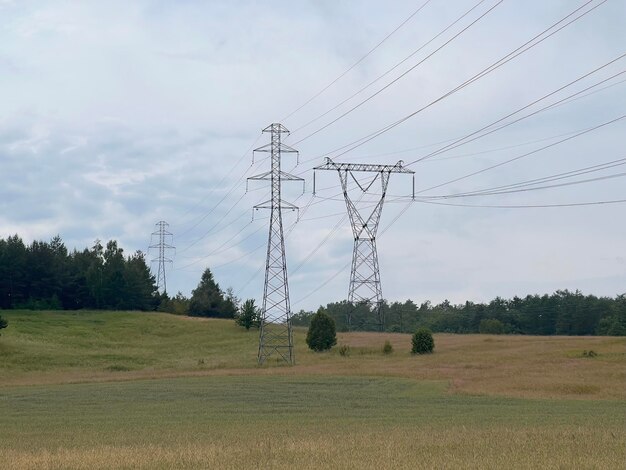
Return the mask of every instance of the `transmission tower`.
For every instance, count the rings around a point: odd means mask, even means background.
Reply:
[[[348,301],[354,305],[364,304],[375,310],[379,330],[384,330],[384,314],[381,307],[383,299],[376,243],[376,237],[391,173],[401,173],[414,174],[414,171],[405,168],[402,161],[392,165],[337,163],[326,157],[325,163],[313,170],[336,170],[339,176],[354,237],[354,242],[348,298]],[[367,193],[378,179],[381,183],[382,191],[375,207],[367,217],[358,209],[357,205],[350,196],[348,189],[348,183],[350,179],[354,181],[362,194]],[[374,179],[363,185],[355,176],[354,172],[367,172],[376,174]],[[348,328],[351,328],[352,312],[347,315]],[[313,193],[315,194],[315,171]],[[413,198],[414,196],[414,176],[413,177]]]
[[[271,161],[271,167],[270,171],[248,178],[248,180],[267,180],[271,182],[271,199],[255,206],[254,209],[270,209],[270,221],[265,275],[265,279],[261,318],[258,357],[259,364],[263,364],[269,357],[275,354],[291,365],[295,363],[286,261],[282,219],[282,209],[297,210],[296,206],[281,199],[281,185],[283,180],[292,181],[304,181],[303,179],[287,173],[281,170],[281,154],[286,153],[299,153],[281,142],[281,135],[290,132],[281,124],[273,123],[262,131],[271,134],[271,142],[253,151],[270,153]]]
[[[167,293],[166,276],[165,264],[172,264],[172,260],[165,255],[170,251],[176,248],[166,241],[173,239],[173,234],[168,231],[169,224],[164,221],[160,221],[156,224],[157,230],[151,234],[151,243],[154,236],[158,237],[158,243],[149,245],[149,249],[158,249],[158,256],[150,261],[153,263],[158,263],[157,286],[162,293]]]

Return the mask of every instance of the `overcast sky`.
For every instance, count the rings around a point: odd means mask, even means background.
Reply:
[[[335,151],[431,103],[585,3],[572,0],[505,1],[384,91],[320,132],[310,135],[417,64],[494,5],[498,0],[485,0],[466,17],[362,93],[311,124],[304,126],[388,71],[476,4],[476,0],[433,0],[341,79],[297,112],[291,114],[371,50],[425,2],[367,1],[22,1],[0,0],[0,237],[18,233],[28,242],[60,234],[69,248],[92,246],[94,239],[116,239],[127,253],[147,250],[156,221],[168,221],[177,248],[173,268],[168,273],[168,292],[190,294],[205,267],[210,267],[222,288],[232,287],[240,297],[261,300],[268,213],[257,212],[252,222],[252,206],[267,199],[269,186],[255,181],[245,193],[245,178],[270,169],[264,154],[258,155],[253,166],[250,149],[270,141],[260,131],[272,122],[281,122],[293,133],[285,141],[300,150],[300,165],[292,155],[284,155],[283,168],[306,177],[306,193],[296,184],[285,184],[285,198],[305,208],[286,241],[293,311],[346,298],[353,242],[335,172],[317,172],[318,196],[311,195],[312,169],[327,154],[339,161],[393,164],[401,159],[409,163],[518,109],[626,53],[626,2],[610,0],[522,55],[373,140],[342,156]],[[380,228],[378,247],[384,295],[389,300],[478,301],[566,289],[611,296],[626,292],[626,204],[539,208],[467,207],[404,202],[411,191],[411,176],[393,174]],[[526,153],[626,115],[626,74],[610,80],[579,99],[548,110],[471,143],[413,165],[418,192]],[[626,157],[626,118],[502,166],[419,194],[437,196],[500,186],[570,171]],[[626,199],[623,177],[536,191],[433,201],[484,206],[532,206]],[[528,113],[624,71],[626,59],[621,59],[530,109]],[[623,165],[572,180],[619,174]],[[285,232],[296,220],[295,214],[285,213]],[[377,196],[360,199],[367,206]]]

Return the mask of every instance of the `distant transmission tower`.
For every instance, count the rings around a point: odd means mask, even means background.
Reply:
[[[164,221],[160,221],[156,224],[157,230],[151,234],[151,243],[154,236],[158,237],[158,243],[149,245],[149,249],[158,249],[158,256],[150,261],[153,263],[158,263],[157,286],[162,293],[167,293],[166,274],[165,265],[174,262],[165,255],[168,251],[176,248],[166,241],[173,239],[173,234],[166,230],[170,225]]]
[[[297,206],[281,200],[281,184],[283,180],[294,181],[304,181],[303,179],[281,171],[281,154],[286,153],[299,153],[281,142],[281,134],[289,132],[282,124],[274,123],[263,130],[264,133],[271,133],[271,143],[254,150],[254,152],[269,152],[271,159],[271,170],[265,173],[248,178],[250,180],[269,180],[271,184],[271,199],[255,206],[254,209],[271,209],[262,309],[258,356],[258,361],[261,365],[271,356],[275,354],[290,364],[295,364],[286,261],[282,219],[282,209],[297,210]]]
[[[381,307],[383,299],[376,243],[376,236],[391,173],[401,173],[414,174],[414,172],[405,168],[402,161],[392,165],[337,163],[326,157],[325,164],[314,168],[314,170],[336,170],[339,176],[353,232],[354,242],[348,301],[353,304],[364,304],[375,310],[378,324],[379,331],[384,329],[384,315]],[[379,200],[369,216],[365,217],[359,210],[349,194],[348,189],[349,178],[353,180],[362,193],[366,193],[379,178],[381,182],[382,190]],[[374,179],[363,186],[354,175],[353,172],[365,172],[376,173]],[[351,328],[351,311],[347,317],[348,328]],[[313,193],[315,194],[315,172]],[[414,195],[414,180],[413,182],[413,197]]]

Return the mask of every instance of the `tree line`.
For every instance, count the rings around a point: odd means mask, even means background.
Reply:
[[[403,302],[383,302],[381,306],[385,331],[411,333],[420,328],[428,328],[434,332],[545,335],[602,335],[621,336],[626,335],[626,295],[620,295],[614,298],[584,295],[579,291],[560,290],[550,295],[529,295],[523,298],[504,299],[499,297],[487,303],[467,303],[455,305],[447,301],[434,305],[427,301],[418,305],[410,300]],[[320,307],[335,320],[338,330],[379,331],[377,315],[371,305],[355,305],[343,300]],[[308,326],[314,313],[302,310],[293,316],[293,325]]]
[[[91,248],[69,251],[58,235],[48,242],[34,241],[27,246],[17,234],[0,240],[0,309],[68,309],[155,310],[183,315],[231,318],[242,316],[244,324],[258,325],[258,309],[252,304],[243,309],[231,289],[222,290],[209,269],[205,270],[190,299],[179,293],[172,297],[165,293],[159,294],[143,253],[139,250],[128,257],[113,239],[104,246],[97,240]],[[427,301],[418,305],[411,300],[381,304],[385,331],[411,333],[420,328],[427,328],[435,332],[460,333],[487,333],[545,335],[626,335],[626,294],[614,298],[585,295],[578,291],[561,290],[549,295],[529,295],[523,298],[504,299],[499,297],[487,303],[452,304],[447,300],[435,305]],[[321,309],[333,318],[339,331],[379,331],[377,313],[371,306],[343,301],[330,303]],[[295,326],[308,326],[315,312],[300,311],[291,318]]]
[[[236,316],[239,302],[230,289],[223,291],[214,279],[210,269],[205,270],[190,299],[179,293],[171,298],[167,293],[158,293],[155,277],[151,273],[143,253],[139,251],[127,256],[115,240],[108,241],[104,247],[98,239],[91,248],[69,251],[59,235],[48,241],[34,241],[27,245],[17,234],[0,240],[0,309],[65,310],[85,309],[162,311],[183,315],[231,318]]]
[[[110,241],[104,247],[98,239],[91,248],[69,251],[59,236],[55,236],[50,242],[34,241],[27,246],[17,234],[0,240],[0,309],[78,309],[153,310],[158,306],[160,301],[155,283],[141,250],[127,257],[114,239]]]

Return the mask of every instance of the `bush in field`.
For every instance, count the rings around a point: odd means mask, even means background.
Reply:
[[[492,318],[488,318],[480,320],[479,329],[479,333],[484,334],[505,334],[505,326],[500,320]]]
[[[350,349],[348,345],[347,345],[344,344],[339,347],[339,353],[341,356],[346,357],[350,355]]]
[[[412,338],[412,354],[421,354],[432,353],[434,349],[434,340],[432,334],[430,330],[426,328],[419,328],[414,334]]]
[[[258,328],[260,325],[260,313],[258,308],[256,307],[254,299],[247,299],[242,305],[240,311],[235,320],[238,325],[244,327],[247,331],[252,327]]]
[[[306,342],[310,349],[317,352],[327,350],[336,344],[336,328],[334,319],[320,309],[311,319],[310,326],[306,338]]]
[[[385,342],[382,350],[384,354],[391,354],[393,351],[393,347],[388,339]]]
[[[3,329],[7,327],[9,323],[0,316],[0,329]]]

